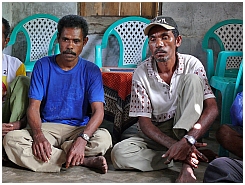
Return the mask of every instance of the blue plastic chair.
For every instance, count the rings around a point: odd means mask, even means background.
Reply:
[[[218,51],[242,51],[243,45],[243,20],[235,19],[229,19],[231,20],[226,20],[218,23],[209,29],[205,35],[202,42],[202,47],[206,53],[207,55],[207,70],[206,68],[207,75],[209,82],[215,71],[215,65],[216,63],[213,49],[211,47],[210,41],[212,40],[216,41],[220,50]],[[236,77],[242,57],[233,57],[235,56],[228,58],[228,60],[226,64],[226,67],[225,76],[230,77]]]
[[[95,62],[100,68],[103,66],[102,57],[102,50],[106,48],[108,43],[109,36],[114,35],[119,43],[119,49],[120,51],[118,65],[117,67],[122,68],[135,68],[140,62],[146,58],[148,43],[148,37],[144,35],[144,30],[145,26],[149,24],[151,20],[141,17],[135,16],[126,17],[118,20],[108,27],[103,36],[101,44],[95,45]]]
[[[17,34],[20,32],[24,33],[26,39],[27,45],[26,57],[24,62],[26,69],[27,72],[32,72],[34,65],[36,60],[40,59],[42,57],[54,54],[58,54],[59,52],[59,47],[57,43],[54,47],[54,45],[57,37],[57,24],[59,20],[59,18],[49,14],[34,14],[34,15],[27,17],[18,23],[14,28],[10,36],[10,40],[8,44],[8,46],[13,45],[16,41]]]

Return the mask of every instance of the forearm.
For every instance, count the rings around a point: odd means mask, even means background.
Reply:
[[[147,118],[139,117],[139,121],[140,127],[142,131],[146,136],[165,147],[169,148],[174,144],[177,142],[177,141],[163,133],[163,132],[152,123],[150,118]]]
[[[27,123],[27,116],[25,115],[22,119],[14,122],[9,123],[13,125],[13,129],[16,130],[22,129],[26,127]]]
[[[31,107],[30,106],[27,110],[27,120],[29,125],[32,130],[33,134],[33,136],[42,134],[41,128],[41,124],[42,125],[39,111],[34,109]]]

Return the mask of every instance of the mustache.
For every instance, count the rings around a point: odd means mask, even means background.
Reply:
[[[71,54],[75,56],[76,56],[76,53],[70,50],[66,50],[61,53],[66,54]]]
[[[154,54],[157,54],[158,52],[162,53],[166,53],[168,52],[164,50],[161,48],[157,48],[159,49],[155,50]]]

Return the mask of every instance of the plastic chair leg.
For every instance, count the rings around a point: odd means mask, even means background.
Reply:
[[[224,124],[231,124],[230,111],[230,109],[232,105],[233,101],[233,97],[228,96],[232,94],[231,93],[225,92],[222,95],[222,99],[221,114],[221,125]]]
[[[233,97],[228,96],[231,95],[231,91],[230,93],[227,89],[226,91],[221,93],[222,97],[221,115],[221,125],[226,124],[231,124],[230,111],[230,109],[234,100],[233,101]],[[220,145],[219,148],[219,156],[222,157],[229,157],[229,151],[225,149]]]

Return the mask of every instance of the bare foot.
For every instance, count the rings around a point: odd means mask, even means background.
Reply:
[[[185,162],[182,167],[181,171],[178,178],[176,179],[176,183],[195,183],[196,181],[196,177],[195,177],[193,169],[187,164]]]
[[[106,160],[103,156],[99,156],[97,157],[88,157],[84,158],[83,166],[95,168],[100,169],[103,174],[107,173],[108,167]]]

